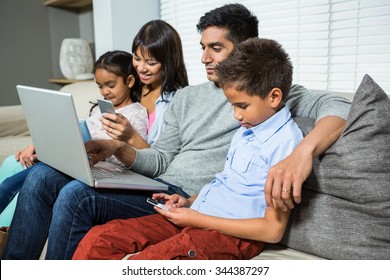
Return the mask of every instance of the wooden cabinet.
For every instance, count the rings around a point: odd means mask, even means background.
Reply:
[[[52,6],[66,8],[80,8],[92,5],[92,0],[43,0],[43,4],[48,6]]]

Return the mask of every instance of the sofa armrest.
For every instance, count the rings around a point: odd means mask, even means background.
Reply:
[[[97,85],[94,81],[81,81],[83,82],[78,82],[66,85],[60,89],[60,91],[72,94],[73,99],[75,104],[75,107],[78,117],[82,119],[86,119],[89,115],[89,111],[92,106],[91,102],[96,103],[96,99],[101,97],[99,89]]]
[[[28,136],[29,134],[27,125],[21,105],[17,105],[13,106],[0,106],[0,137],[21,136]]]

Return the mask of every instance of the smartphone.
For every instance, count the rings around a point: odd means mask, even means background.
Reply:
[[[149,199],[148,197],[147,202],[153,205],[158,207],[159,208],[163,210],[168,211],[168,208],[164,205],[160,203],[156,200],[154,200],[150,198]]]
[[[102,99],[97,99],[100,110],[102,114],[105,113],[116,114],[115,111],[114,107],[111,101],[106,100]]]

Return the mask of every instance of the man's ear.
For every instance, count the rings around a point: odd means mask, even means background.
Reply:
[[[133,75],[129,75],[127,78],[127,85],[130,89],[131,88],[134,86],[135,82],[135,77]]]
[[[270,104],[273,109],[278,109],[282,101],[282,91],[278,88],[274,88],[270,91],[269,96]]]

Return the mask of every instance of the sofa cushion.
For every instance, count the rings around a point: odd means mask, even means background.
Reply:
[[[344,131],[338,140],[322,156],[315,160],[312,174],[305,183],[302,193],[302,203],[293,209],[287,230],[281,243],[291,248],[330,259],[390,259],[390,108],[390,99],[386,94],[374,81],[370,76],[366,74],[354,97]]]

